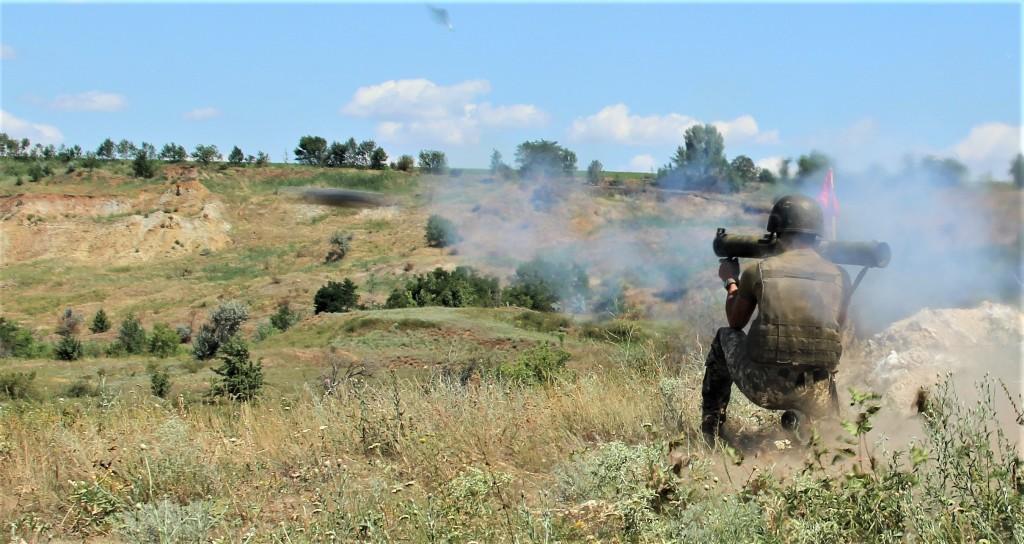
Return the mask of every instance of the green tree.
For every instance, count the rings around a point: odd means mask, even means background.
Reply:
[[[150,370],[150,381],[151,393],[155,396],[161,398],[167,398],[170,392],[171,387],[171,383],[168,372],[164,369],[154,368]]]
[[[587,172],[587,181],[592,185],[599,185],[603,178],[603,166],[599,160],[593,160],[588,167]]]
[[[278,307],[276,312],[270,318],[270,322],[273,327],[281,331],[286,331],[299,321],[301,317],[296,311],[292,310],[288,302],[282,302]]]
[[[132,162],[132,169],[134,177],[143,178],[151,178],[155,176],[156,172],[154,161],[150,160],[150,156],[146,150],[139,150]]]
[[[325,165],[327,146],[327,142],[323,137],[307,135],[300,138],[297,148],[293,151],[297,162],[308,165],[321,166]]]
[[[397,308],[423,306],[468,307],[492,307],[498,304],[500,297],[500,290],[497,278],[480,274],[471,267],[461,266],[450,272],[439,267],[427,274],[418,275],[406,282],[405,286],[394,290],[390,295],[386,304],[387,308]]]
[[[1018,153],[1011,163],[1010,169],[1009,171],[1012,177],[1013,183],[1019,188],[1024,188],[1024,153]]]
[[[238,146],[234,146],[228,156],[228,162],[233,165],[237,166],[243,164],[245,157],[243,152]]]
[[[757,167],[752,159],[745,155],[739,155],[732,160],[729,169],[734,186],[737,189],[757,181],[759,172]]]
[[[374,151],[377,147],[375,142],[371,140],[361,142],[357,147],[353,157],[353,166],[360,168],[365,168],[370,166],[371,162],[371,157]]]
[[[522,177],[550,177],[562,175],[570,177],[575,176],[577,158],[575,153],[561,146],[556,141],[540,140],[524,142],[517,146],[515,159]]]
[[[22,328],[16,323],[0,316],[0,357],[6,357],[29,358],[39,356],[42,350],[42,346],[36,341],[31,332],[26,329]]]
[[[200,360],[210,359],[215,355],[222,344],[237,333],[241,326],[248,318],[248,308],[243,304],[237,301],[231,301],[221,305],[210,313],[208,322],[203,324],[193,338],[193,356]]]
[[[258,395],[264,384],[262,369],[262,364],[251,360],[249,351],[244,341],[237,336],[232,336],[221,348],[220,353],[221,365],[211,370],[218,376],[214,382],[210,393],[214,397],[225,397],[235,401],[243,402],[251,400]]]
[[[341,282],[330,281],[319,289],[315,295],[314,300],[314,310],[316,314],[325,312],[332,313],[337,313],[346,312],[356,308],[358,304],[358,300],[357,287],[351,279],[346,278]]]
[[[158,155],[159,159],[174,163],[184,162],[188,157],[188,153],[183,146],[171,142],[164,145]]]
[[[335,141],[330,144],[325,152],[325,165],[329,167],[344,167],[349,165],[350,158],[348,154],[348,147],[344,144]]]
[[[57,360],[70,361],[74,361],[80,359],[83,354],[83,347],[81,342],[75,335],[63,335],[54,348],[54,355]]]
[[[384,149],[380,147],[376,147],[372,152],[370,156],[370,169],[381,170],[386,168],[388,159],[388,155]]]
[[[270,161],[268,154],[262,151],[259,151],[255,159],[255,165],[258,167],[262,167],[268,165]]]
[[[121,351],[130,354],[140,354],[144,352],[146,348],[146,334],[141,322],[137,319],[135,315],[130,313],[122,321],[118,335],[117,344]]]
[[[133,158],[137,151],[136,146],[131,142],[123,138],[116,146],[116,151],[119,158],[125,160]]]
[[[453,223],[449,220],[436,214],[429,217],[425,229],[425,239],[429,247],[443,248],[454,244],[461,240]]]
[[[447,158],[443,152],[434,150],[422,150],[419,154],[419,168],[425,172],[432,174],[445,174],[448,170]]]
[[[30,181],[37,182],[46,177],[52,175],[52,170],[49,165],[49,164],[42,161],[34,161],[28,168],[28,174]]]
[[[109,319],[104,309],[100,308],[95,314],[90,325],[90,331],[94,333],[102,333],[108,331],[111,326]]]
[[[157,357],[164,358],[172,356],[176,354],[180,341],[180,337],[176,330],[163,323],[157,323],[154,326],[149,338],[149,346],[148,351]]]
[[[221,160],[222,156],[216,145],[208,145],[198,144],[192,153],[192,158],[197,162],[204,166],[209,164],[212,162]]]
[[[787,182],[791,180],[790,165],[793,159],[786,158],[781,161],[779,171],[779,182]]]
[[[797,179],[803,181],[808,179],[823,172],[829,168],[831,164],[831,159],[823,153],[814,149],[809,154],[798,157],[797,162]]]
[[[492,152],[490,160],[490,172],[493,176],[497,174],[502,170],[502,166],[504,165],[502,154],[495,148]]]
[[[96,152],[96,156],[102,159],[107,160],[113,159],[116,151],[116,145],[110,138],[106,138],[98,147]]]
[[[503,295],[505,302],[509,304],[539,311],[553,311],[559,303],[565,309],[582,310],[590,293],[588,276],[583,268],[574,263],[552,261],[538,257],[517,267],[515,274]]]
[[[414,158],[409,155],[401,155],[396,164],[396,170],[407,172],[411,171],[414,166]]]
[[[761,168],[758,174],[758,182],[764,183],[773,184],[777,182],[776,176],[772,173],[770,169],[766,168]]]

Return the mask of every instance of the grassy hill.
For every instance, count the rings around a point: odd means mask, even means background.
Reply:
[[[1020,460],[1011,445],[994,439],[993,417],[986,407],[959,408],[951,393],[936,392],[933,412],[914,420],[917,442],[897,445],[904,457],[886,455],[866,433],[875,414],[873,400],[856,398],[844,417],[861,425],[823,427],[821,439],[804,446],[778,428],[777,414],[757,408],[735,393],[730,409],[730,444],[710,449],[697,431],[703,361],[722,310],[708,241],[716,226],[758,228],[770,191],[737,195],[664,195],[558,186],[553,189],[491,179],[486,172],[465,171],[456,177],[274,165],[263,168],[164,165],[156,179],[137,180],[118,162],[26,181],[22,163],[5,162],[0,169],[1,316],[31,332],[44,348],[36,357],[0,359],[0,517],[10,541],[241,542],[426,541],[466,542],[679,541],[778,541],[1010,540],[1024,530]],[[512,307],[383,309],[391,290],[437,267],[474,266],[506,283],[532,252],[546,252],[587,265],[592,300],[573,316]],[[134,313],[148,332],[158,323],[198,330],[215,308],[230,300],[244,303],[250,314],[240,331],[267,382],[258,399],[243,403],[208,396],[220,360],[196,361],[186,343],[170,356],[107,354],[123,318]],[[381,191],[388,205],[362,209],[322,207],[299,198],[305,186]],[[355,281],[363,310],[313,315],[313,295],[322,284],[344,278]],[[57,362],[52,355],[59,315],[67,308],[84,317],[82,359]],[[427,247],[423,228],[433,212],[453,219],[465,238],[452,249]],[[283,333],[266,327],[281,302],[298,311],[299,321]],[[351,249],[339,262],[326,262],[332,233],[351,233]],[[96,335],[86,328],[100,307],[109,314],[114,327]],[[171,389],[164,399],[151,393],[151,374],[165,372]],[[846,359],[858,357],[854,341]]]

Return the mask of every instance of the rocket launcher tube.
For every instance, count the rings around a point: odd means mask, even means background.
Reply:
[[[821,240],[817,247],[818,253],[836,264],[880,268],[886,267],[890,261],[891,251],[888,243],[873,241],[862,242]],[[713,243],[714,253],[721,258],[750,258],[761,259],[781,253],[781,245],[773,235],[758,236],[752,235],[728,234],[724,228],[719,228]]]

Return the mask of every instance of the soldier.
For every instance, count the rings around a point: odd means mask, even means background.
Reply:
[[[766,231],[778,236],[783,253],[747,264],[741,276],[737,259],[723,260],[718,271],[728,293],[725,308],[728,326],[718,330],[707,357],[702,389],[702,413],[701,430],[710,442],[720,435],[733,383],[754,403],[764,408],[788,411],[783,416],[783,425],[794,429],[800,414],[819,416],[837,412],[835,374],[841,355],[840,328],[845,319],[845,298],[850,288],[849,278],[844,270],[819,255],[815,249],[823,229],[823,212],[816,201],[801,194],[781,197],[771,210]],[[747,335],[743,331],[756,307],[759,311]]]

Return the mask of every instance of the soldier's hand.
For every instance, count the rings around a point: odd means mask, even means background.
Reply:
[[[723,281],[730,279],[738,279],[740,272],[739,263],[737,259],[723,259],[721,262],[718,273],[719,278]]]

